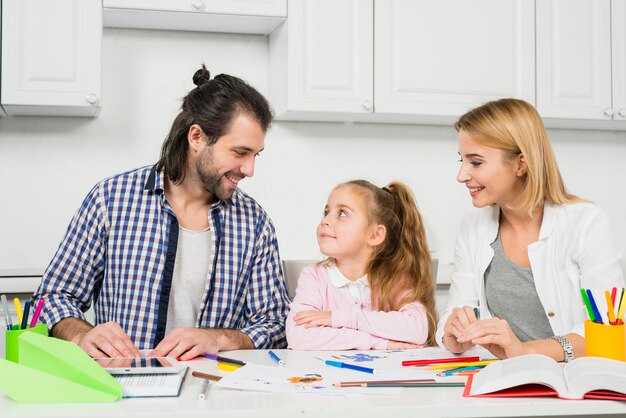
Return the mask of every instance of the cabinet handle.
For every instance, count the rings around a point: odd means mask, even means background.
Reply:
[[[91,94],[87,94],[86,99],[88,103],[92,105],[97,104],[98,100],[98,96],[96,94],[90,93]]]
[[[615,112],[614,111],[612,108],[606,108],[603,113],[605,113],[603,114],[609,118],[612,118]]]
[[[373,106],[373,104],[371,100],[366,100],[364,101],[363,101],[362,105],[365,110],[368,111],[372,110]]]
[[[193,7],[197,10],[203,9],[204,5],[203,1],[199,0],[193,0],[191,3],[192,7]]]
[[[620,110],[619,108],[618,114],[620,117],[625,118],[626,118],[626,108],[621,108]]]

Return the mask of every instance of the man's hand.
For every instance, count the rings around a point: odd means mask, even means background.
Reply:
[[[255,347],[247,335],[238,330],[222,329],[186,328],[176,328],[169,333],[147,356],[163,357],[168,356],[174,357],[182,361],[187,361],[207,353],[215,354],[219,351],[241,349],[251,349]]]
[[[474,345],[468,341],[461,342],[459,338],[465,331],[468,327],[478,321],[472,308],[468,306],[465,306],[461,308],[453,308],[452,312],[448,318],[444,326],[443,344],[449,351],[456,354],[464,352],[471,348]]]
[[[141,357],[141,354],[121,327],[116,322],[108,322],[94,327],[90,324],[78,318],[65,318],[57,323],[52,330],[52,336],[74,342],[93,358],[120,357]]]
[[[309,328],[319,326],[326,326],[331,327],[332,325],[331,312],[329,311],[305,310],[307,311],[300,311],[294,315],[294,320],[297,325],[304,325],[305,328]]]

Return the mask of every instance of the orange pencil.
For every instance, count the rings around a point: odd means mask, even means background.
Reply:
[[[612,325],[615,325],[616,321],[615,315],[614,306],[612,301],[610,292],[606,289],[605,294],[607,304],[608,312],[609,323]]]

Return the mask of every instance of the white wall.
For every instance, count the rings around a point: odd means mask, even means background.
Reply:
[[[263,92],[267,92],[267,37],[258,36],[110,29],[105,29],[103,41],[103,107],[100,117],[95,119],[27,117],[0,117],[0,269],[45,268],[57,246],[71,217],[90,188],[100,179],[128,169],[156,162],[163,139],[180,106],[180,99],[193,85],[190,77],[203,61],[213,74],[228,73],[242,77]],[[457,157],[456,134],[450,126],[376,125],[276,122],[266,139],[266,150],[257,161],[255,178],[243,181],[241,187],[253,195],[266,209],[276,224],[283,258],[313,258],[319,255],[314,232],[328,193],[336,183],[354,178],[366,178],[381,186],[393,179],[405,181],[413,188],[427,224],[431,247],[440,259],[442,269],[452,258],[454,232],[459,219],[470,206],[470,199],[464,187],[456,183]],[[571,191],[595,201],[609,213],[622,254],[626,254],[626,192],[623,182],[626,178],[626,132],[551,130],[550,134],[565,179]]]

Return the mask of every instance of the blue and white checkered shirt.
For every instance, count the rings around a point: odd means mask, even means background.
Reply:
[[[114,321],[120,325],[139,349],[154,348],[164,337],[179,228],[175,214],[165,199],[163,173],[156,172],[154,166],[147,166],[103,180],[92,189],[71,221],[65,236],[45,273],[34,298],[44,298],[45,304],[41,318],[51,328],[66,316],[84,318],[83,313],[95,302],[96,324]],[[289,301],[285,287],[274,228],[270,219],[258,203],[240,190],[236,190],[231,199],[213,204],[209,210],[209,221],[212,239],[212,248],[207,281],[196,323],[196,327],[237,329],[248,335],[257,348],[285,347],[284,327]]]

